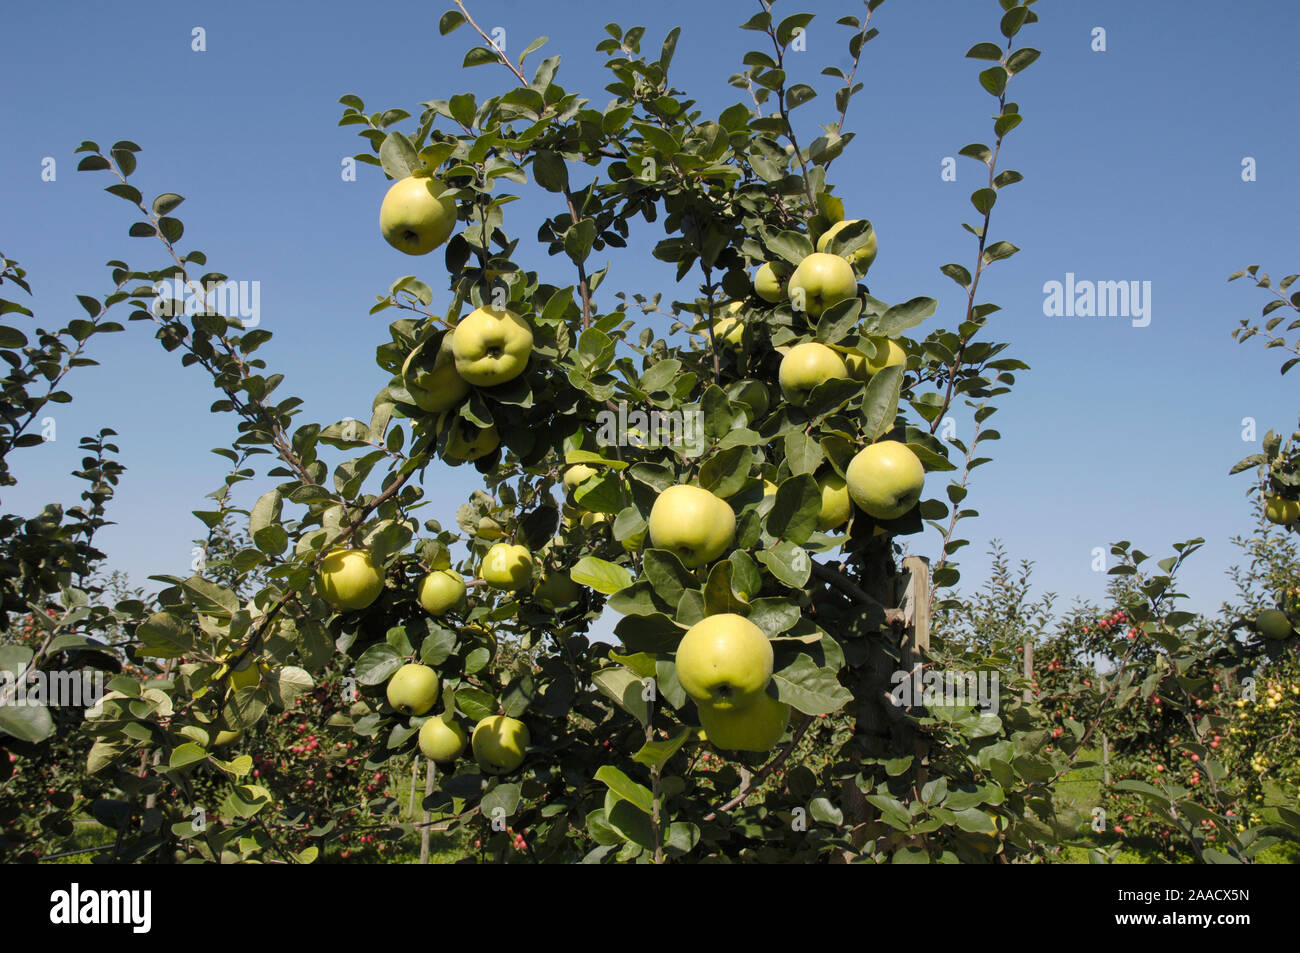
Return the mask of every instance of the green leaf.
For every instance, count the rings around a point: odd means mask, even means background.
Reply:
[[[728,561],[720,561],[711,568],[704,588],[705,612],[710,615],[728,613],[745,614],[748,608],[746,603],[737,597],[732,586],[732,564]]]
[[[521,67],[527,56],[539,49],[547,43],[549,38],[545,36],[537,37],[520,55],[518,61]]]
[[[123,176],[129,177],[136,170],[137,162],[133,150],[122,146],[131,144],[118,143],[109,151],[113,160],[117,165]]]
[[[617,845],[622,842],[622,835],[607,823],[605,810],[601,808],[587,813],[585,824],[588,833],[597,844],[607,847]]]
[[[632,576],[627,569],[617,564],[591,556],[583,556],[570,571],[570,578],[578,584],[588,586],[606,595],[610,595],[631,584]]]
[[[1018,73],[1027,68],[1041,55],[1039,50],[1025,47],[1015,50],[1008,58],[1006,66],[1011,73]]]
[[[828,799],[824,797],[816,797],[809,802],[809,814],[816,822],[840,826],[843,822],[843,812]]]
[[[853,698],[852,693],[840,684],[833,670],[819,667],[808,655],[800,653],[790,665],[773,675],[773,681],[778,690],[778,697],[796,709],[809,715],[829,714],[839,710]]]
[[[240,609],[239,597],[233,592],[211,581],[196,575],[185,580],[181,585],[191,603],[197,611],[205,614],[228,618]]]
[[[1031,11],[1027,6],[1012,6],[1003,16],[1000,23],[1000,28],[1003,35],[1009,39],[1015,36],[1026,21]]]
[[[742,550],[734,550],[728,557],[728,561],[732,566],[731,584],[733,592],[740,598],[747,601],[760,591],[762,587],[762,579],[757,567],[750,556]]]
[[[780,582],[792,588],[802,589],[806,586],[811,573],[811,558],[805,550],[783,539],[771,548],[759,551],[756,556]]]
[[[653,587],[657,596],[670,606],[677,606],[684,591],[697,588],[697,581],[691,572],[687,570],[675,554],[667,550],[649,549],[643,555],[643,570],[645,577]]]
[[[995,44],[986,42],[976,44],[967,52],[966,57],[987,60],[1000,61],[1002,57],[1002,48]]]
[[[773,638],[795,626],[801,618],[798,605],[789,599],[773,598],[763,598],[752,601],[747,618],[761,629],[769,638]]]
[[[462,68],[499,63],[501,58],[496,51],[481,46],[472,48],[466,52],[462,62]]]
[[[592,675],[592,680],[599,690],[644,725],[649,724],[650,712],[650,704],[643,696],[645,688],[642,681],[621,665],[598,670]]]
[[[859,298],[855,297],[838,302],[825,310],[818,321],[815,333],[815,340],[828,344],[836,344],[852,331],[858,320],[862,310],[862,303]]]
[[[206,760],[208,756],[206,751],[196,743],[188,742],[174,749],[169,760],[169,768],[174,769],[181,768],[193,763]]]
[[[998,241],[987,247],[982,257],[986,264],[998,260],[1008,258],[1018,252],[1019,248],[1008,242],[1004,241]]]
[[[768,249],[795,266],[801,263],[803,259],[814,253],[815,249],[807,236],[801,233],[790,231],[780,231],[768,237],[766,244]]]
[[[534,178],[541,187],[550,192],[559,193],[563,192],[568,182],[567,167],[563,158],[556,153],[548,150],[540,150],[534,154],[532,166]]]
[[[801,431],[796,430],[787,433],[784,442],[787,463],[793,475],[813,474],[825,459],[821,444],[815,437]]]
[[[612,765],[604,765],[595,772],[595,779],[606,785],[618,797],[632,804],[647,814],[651,814],[653,810],[653,794],[648,788],[634,781],[618,768]]]
[[[878,808],[884,821],[899,830],[904,831],[910,830],[911,824],[911,817],[906,808],[897,799],[884,795],[873,795],[865,796],[867,802]]]
[[[646,850],[653,850],[654,846],[653,834],[649,816],[630,802],[621,798],[614,798],[614,802],[611,806],[607,801],[606,815],[608,825],[626,840]]]
[[[190,652],[194,646],[194,636],[190,627],[182,618],[167,612],[159,612],[152,615],[138,626],[136,634],[140,644],[137,650],[141,655],[159,658],[177,658]]]
[[[606,472],[586,480],[574,491],[574,500],[582,509],[592,512],[613,515],[619,513],[625,505],[621,482],[614,472]],[[545,535],[549,538],[552,534],[549,530]]]
[[[821,490],[812,474],[804,473],[783,481],[778,488],[772,508],[767,517],[767,530],[772,536],[786,540],[794,544],[803,544],[816,529],[821,507]]]
[[[485,794],[480,803],[480,813],[484,818],[511,817],[516,811],[521,799],[521,794],[519,785],[512,783],[501,783]]]
[[[380,148],[379,157],[385,172],[395,179],[400,179],[410,176],[415,170],[423,167],[418,155],[408,138],[400,131],[389,132]]]
[[[951,278],[963,288],[968,289],[972,279],[968,270],[959,264],[952,263],[941,266],[941,272]]]
[[[781,21],[776,30],[776,36],[779,43],[783,46],[788,45],[799,32],[803,31],[814,18],[814,13],[803,12],[790,15]]]
[[[792,86],[786,91],[786,107],[788,112],[809,101],[816,97],[817,93],[812,87],[806,84],[799,83]]]
[[[701,486],[719,498],[726,499],[741,489],[750,476],[748,463],[751,452],[746,446],[736,446],[715,454],[705,461],[700,470],[699,478]]]
[[[22,741],[36,743],[43,741],[55,732],[55,726],[47,706],[35,704],[23,705],[0,705],[0,731]]]
[[[1122,779],[1114,782],[1114,788],[1118,790],[1132,791],[1143,796],[1161,806],[1167,806],[1171,804],[1171,799],[1169,795],[1149,783],[1131,779]]]
[[[662,613],[653,613],[645,615],[628,616],[620,620],[615,626],[615,633],[630,652],[662,653],[674,651],[679,643],[683,634],[682,628],[670,617]],[[692,591],[697,597],[700,593]]]
[[[704,434],[715,441],[727,434],[733,427],[735,416],[725,392],[715,384],[711,384],[706,389],[700,401],[700,407],[703,417]]]
[[[463,685],[455,689],[455,700],[457,709],[472,720],[478,721],[497,713],[497,702],[489,693],[475,687]]]
[[[386,643],[378,643],[369,647],[355,662],[355,675],[359,684],[366,686],[373,686],[385,683],[406,661],[399,653]]]
[[[586,260],[590,253],[597,234],[597,223],[591,219],[585,219],[576,223],[565,232],[563,242],[566,253],[576,264],[580,264]]]
[[[691,732],[689,728],[683,727],[667,739],[647,741],[633,756],[633,760],[650,767],[662,767],[680,748],[690,736]]]
[[[972,193],[970,200],[975,209],[981,214],[988,215],[996,202],[997,196],[997,191],[991,188],[986,187],[978,189]]]
[[[27,336],[21,330],[7,326],[0,326],[0,348],[17,349],[26,346],[28,342]]]
[[[465,15],[458,10],[450,10],[443,13],[439,21],[439,31],[441,35],[445,36],[466,22]],[[362,107],[358,104],[356,108],[360,109]]]
[[[1005,92],[1008,76],[1007,70],[1000,66],[994,66],[978,74],[980,83],[991,95],[999,97]]]
[[[284,551],[288,541],[287,534],[279,524],[282,506],[282,498],[279,490],[271,490],[259,497],[250,514],[250,535],[258,549],[272,555],[278,555]]]
[[[681,372],[682,365],[680,361],[673,359],[657,361],[646,369],[639,382],[639,387],[649,394],[668,389]]]
[[[163,193],[154,199],[152,206],[154,214],[160,216],[167,215],[178,207],[184,201],[184,197],[174,193]]]
[[[894,365],[885,368],[873,375],[867,386],[863,406],[863,430],[870,442],[874,442],[894,427],[904,370],[902,365]]]
[[[271,803],[272,799],[269,791],[259,785],[243,785],[234,787],[221,803],[221,810],[223,814],[244,818],[252,817]]]
[[[904,331],[916,326],[936,312],[937,300],[927,297],[917,297],[905,302],[891,307],[876,322],[876,333],[889,337],[897,337]]]

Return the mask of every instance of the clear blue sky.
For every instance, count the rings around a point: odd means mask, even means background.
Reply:
[[[1012,86],[1026,121],[1006,142],[1003,165],[1026,175],[995,208],[992,235],[1024,250],[987,273],[981,297],[1002,304],[990,333],[1032,366],[993,422],[1005,439],[988,447],[996,461],[976,471],[970,501],[983,515],[965,525],[964,586],[980,583],[987,540],[1000,536],[1013,556],[1037,560],[1036,583],[1065,597],[1100,597],[1106,579],[1089,569],[1092,548],[1122,537],[1163,556],[1171,542],[1200,534],[1210,543],[1183,578],[1196,609],[1212,610],[1231,591],[1222,571],[1236,556],[1227,539],[1250,528],[1246,477],[1228,478],[1228,466],[1253,449],[1240,438],[1242,417],[1289,433],[1295,423],[1294,379],[1279,378],[1277,353],[1229,339],[1237,318],[1257,313],[1265,298],[1226,275],[1255,261],[1279,276],[1299,268],[1294,4],[1281,0],[1236,2],[1040,2],[1042,21],[1020,35],[1045,55]],[[387,380],[372,361],[387,321],[366,312],[394,278],[415,271],[446,299],[441,254],[413,260],[387,247],[376,228],[383,174],[363,165],[358,182],[341,182],[340,160],[361,148],[353,127],[336,128],[340,94],[358,93],[372,110],[507,88],[500,67],[458,67],[474,36],[465,29],[441,39],[435,25],[446,4],[222,3],[44,4],[13,0],[0,38],[0,82],[8,93],[8,136],[0,157],[0,250],[29,269],[40,323],[51,327],[79,314],[75,292],[104,293],[109,258],[153,268],[162,260],[156,244],[126,237],[131,208],[101,191],[106,177],[74,172],[79,141],[131,139],[143,146],[135,182],[145,193],[182,192],[185,246],[202,248],[212,268],[262,285],[262,325],[276,334],[260,353],[307,404],[301,422],[368,416],[372,396]],[[962,57],[973,42],[999,39],[994,0],[888,0],[874,16],[881,35],[868,46],[848,124],[859,136],[831,176],[851,216],[872,219],[881,240],[870,288],[888,302],[928,293],[941,302],[934,323],[957,324],[961,293],[937,268],[948,261],[972,265],[973,241],[961,228],[981,167],[961,158],[957,183],[941,181],[941,161],[970,141],[987,140],[991,100],[974,82],[980,64]],[[112,425],[129,469],[100,543],[139,584],[152,572],[186,573],[204,494],[221,484],[224,462],[207,450],[229,443],[236,419],[207,412],[214,393],[207,379],[158,347],[145,324],[96,340],[91,354],[104,363],[69,379],[75,402],[56,408],[58,440],[14,457],[21,485],[3,492],[2,509],[29,513],[47,500],[73,501],[79,435]],[[712,114],[745,96],[725,82],[761,35],[736,30],[758,7],[744,2],[476,2],[469,9],[485,27],[504,27],[510,53],[547,34],[543,55],[563,55],[558,81],[602,107],[610,98],[596,45],[607,21],[647,26],[647,50],[674,24],[683,26],[672,77]],[[1070,272],[1082,279],[1151,281],[1153,319],[1144,329],[1119,318],[1045,318],[1043,285]],[[791,78],[812,83],[824,94],[797,114],[806,132],[831,118],[832,83],[819,68],[846,59],[838,16],[863,11],[860,2],[821,2]],[[631,248],[619,254],[597,304],[611,309],[614,289],[690,297],[647,252],[662,232],[643,223]],[[428,514],[450,523],[477,475],[467,468],[430,473]],[[530,200],[507,207],[507,227],[530,239],[543,206]],[[566,261],[529,250],[525,263],[558,284],[572,282]],[[1241,181],[1244,156],[1258,160],[1258,182]],[[207,52],[190,51],[192,28],[206,29]],[[58,159],[56,182],[40,180],[44,157]],[[933,555],[935,535],[911,539],[912,550]],[[1090,50],[1094,26],[1106,29],[1107,52]],[[780,2],[780,15],[810,7]]]

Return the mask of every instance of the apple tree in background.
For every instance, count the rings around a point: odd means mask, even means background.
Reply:
[[[369,148],[356,158],[391,178],[379,215],[383,237],[419,262],[422,274],[398,278],[371,311],[395,316],[375,353],[385,380],[364,420],[309,424],[256,353],[271,333],[159,290],[161,281],[221,282],[201,251],[183,249],[177,193],[147,201],[135,184],[138,145],[83,143],[81,168],[113,176],[109,190],[140,212],[129,234],[159,240],[169,259],[154,271],[112,261],[113,293],[84,301],[93,321],[120,305],[215,383],[213,410],[238,416],[228,488],[260,476],[278,480],[248,512],[247,540],[225,556],[220,573],[164,577],[155,612],[129,624],[131,660],[151,666],[148,676],[122,674],[91,719],[87,771],[127,858],[309,862],[353,821],[350,804],[312,828],[242,747],[327,685],[345,704],[316,709],[360,747],[365,769],[381,775],[419,751],[430,761],[424,804],[434,829],[473,840],[484,858],[547,861],[731,860],[937,862],[1035,859],[1062,845],[1089,843],[1087,820],[1057,809],[1052,787],[1077,759],[1092,730],[1077,722],[1062,741],[1033,696],[1022,699],[1013,643],[1001,637],[934,645],[927,668],[1001,675],[1001,708],[892,702],[893,676],[921,659],[900,598],[902,544],[929,524],[943,536],[932,582],[952,588],[970,475],[997,434],[987,423],[1023,365],[985,335],[996,306],[977,297],[984,271],[1018,250],[989,233],[994,205],[1021,174],[998,166],[1004,140],[1022,120],[1008,86],[1039,54],[1014,42],[1035,16],[1031,1],[1000,0],[999,39],[969,49],[994,108],[990,139],[960,149],[978,168],[971,265],[940,266],[967,294],[952,327],[936,327],[933,298],[880,301],[867,284],[888,239],[878,240],[865,209],[845,209],[828,172],[855,139],[846,122],[878,0],[841,21],[853,66],[821,71],[839,85],[828,102],[801,81],[811,13],[777,16],[767,0],[742,27],[758,40],[731,81],[747,99],[708,117],[669,78],[678,30],[647,56],[642,28],[606,27],[606,108],[558,84],[558,56],[524,70],[540,40],[511,60],[459,3],[439,21],[443,35],[464,27],[481,37],[464,62],[507,69],[512,88],[375,111],[346,95],[341,125],[355,125]],[[635,227],[655,230],[654,257],[676,266],[677,295],[625,291],[601,252],[625,247]],[[419,513],[443,466],[474,466],[485,480],[446,527]],[[509,203],[525,188],[554,203],[541,223],[512,222]],[[523,224],[552,257],[536,272],[517,262]],[[592,641],[588,629],[602,613],[617,613],[617,647]],[[1157,608],[1139,621],[1162,633],[1170,619]],[[204,520],[224,526],[226,506]]]

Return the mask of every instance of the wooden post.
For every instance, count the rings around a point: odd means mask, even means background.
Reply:
[[[1023,673],[1027,682],[1032,682],[1034,675],[1034,645],[1032,637],[1027,637],[1024,642],[1023,659]],[[1025,704],[1033,702],[1033,692],[1031,686],[1027,684],[1022,694],[1022,699]]]
[[[430,830],[431,816],[426,807],[423,816],[423,824],[421,830],[420,864],[428,864],[430,848]],[[427,799],[433,792],[436,773],[435,763],[429,759],[426,774],[425,795]]]
[[[1111,784],[1109,765],[1109,745],[1108,736],[1103,732],[1101,735],[1102,757],[1103,777],[1103,784],[1107,787]]]
[[[907,626],[904,635],[904,645],[908,666],[919,663],[930,647],[930,569],[928,560],[918,556],[908,556],[903,559],[904,574],[902,578],[904,589],[901,606],[906,614]]]
[[[418,753],[413,756],[412,771],[412,776],[408,814],[408,818],[414,821],[415,811],[416,786],[417,784],[418,768],[420,757]]]
[[[930,647],[930,565],[927,559],[917,556],[906,556],[903,561],[903,573],[899,580],[904,588],[901,597],[901,606],[905,614],[905,627],[902,638],[903,660],[909,672],[922,665]],[[917,791],[928,782],[928,744],[922,736],[916,735],[913,739],[914,764]]]

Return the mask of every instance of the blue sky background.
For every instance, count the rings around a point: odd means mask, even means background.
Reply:
[[[1002,194],[990,234],[1024,250],[986,273],[979,298],[1001,304],[989,332],[1032,366],[992,422],[1004,436],[974,476],[969,500],[983,516],[962,526],[964,586],[981,582],[990,537],[1037,563],[1036,584],[1063,597],[1101,597],[1106,577],[1089,569],[1093,548],[1123,537],[1160,556],[1173,541],[1199,535],[1209,542],[1182,578],[1194,608],[1211,611],[1232,592],[1223,570],[1237,558],[1228,538],[1251,529],[1247,476],[1229,478],[1228,467],[1259,445],[1242,442],[1242,418],[1289,433],[1295,423],[1293,381],[1278,376],[1279,354],[1230,340],[1237,318],[1257,314],[1267,297],[1226,275],[1254,261],[1278,276],[1299,270],[1294,4],[1097,0],[1036,5],[1043,20],[1018,38],[1045,55],[1011,87],[1026,120],[1006,141],[1001,167],[1019,169],[1027,180]],[[370,112],[474,90],[481,99],[510,85],[501,67],[459,68],[473,33],[437,34],[439,4],[239,3],[8,4],[0,44],[0,79],[9,101],[8,137],[0,154],[0,251],[29,269],[39,323],[52,327],[81,314],[74,293],[104,294],[109,258],[154,268],[163,260],[157,243],[127,237],[131,208],[101,191],[107,177],[74,172],[79,141],[131,139],[144,147],[133,182],[147,194],[183,193],[184,248],[201,247],[214,270],[261,283],[262,325],[276,335],[259,353],[306,404],[298,423],[368,417],[372,396],[388,379],[373,363],[373,348],[387,339],[386,317],[366,313],[395,277],[415,272],[446,302],[442,254],[409,259],[381,241],[376,214],[387,184],[379,170],[362,165],[357,182],[341,181],[341,160],[362,148],[351,127],[337,128],[340,94],[360,94]],[[1000,39],[994,0],[888,0],[872,19],[882,34],[868,46],[848,124],[859,136],[831,174],[850,216],[871,218],[881,241],[870,289],[887,302],[935,295],[939,313],[917,331],[958,322],[964,294],[937,269],[949,260],[973,266],[974,242],[962,228],[982,166],[959,158],[957,183],[941,181],[941,162],[969,141],[988,141],[992,100],[975,82],[980,63],[962,57],[974,42]],[[103,363],[68,380],[75,402],[55,408],[58,440],[14,456],[20,485],[0,494],[3,511],[32,512],[47,500],[75,501],[79,435],[113,426],[128,470],[99,543],[138,585],[152,572],[186,573],[204,495],[222,483],[225,462],[207,451],[232,439],[236,418],[210,414],[211,382],[159,348],[148,325],[131,323],[126,333],[96,338],[90,354]],[[747,96],[725,82],[764,36],[735,29],[758,8],[745,2],[475,2],[469,8],[485,28],[504,27],[510,54],[548,34],[541,56],[563,55],[558,81],[602,109],[609,99],[597,44],[607,21],[645,25],[650,53],[673,24],[684,27],[671,76],[710,116]],[[1151,281],[1153,321],[1142,329],[1121,318],[1044,318],[1043,285],[1070,272],[1082,279]],[[805,142],[831,117],[834,81],[818,75],[823,65],[845,63],[847,32],[833,21],[863,5],[778,3],[779,16],[815,8],[805,53],[792,55],[791,80],[812,83],[823,95],[798,111]],[[662,226],[641,224],[629,249],[619,252],[597,304],[611,310],[615,289],[687,298],[694,290],[648,254]],[[425,485],[432,504],[421,512],[450,524],[478,474],[435,465]],[[530,241],[552,195],[509,205],[505,226]],[[568,262],[529,248],[520,259],[559,285],[573,282]],[[912,551],[934,554],[937,534],[911,539]],[[1258,181],[1241,181],[1244,156],[1258,161]],[[192,28],[206,29],[207,52],[190,50]],[[42,159],[57,159],[57,181],[41,181]],[[1093,27],[1106,29],[1107,52],[1091,50]],[[242,497],[246,505],[272,481],[261,480]]]

